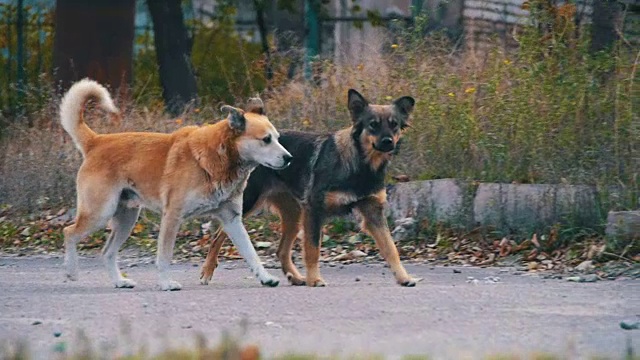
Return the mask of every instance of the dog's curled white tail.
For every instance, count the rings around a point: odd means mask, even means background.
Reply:
[[[85,142],[96,135],[85,123],[83,117],[83,111],[85,103],[91,98],[96,99],[100,108],[110,113],[119,114],[119,110],[115,105],[107,89],[96,81],[85,78],[73,84],[63,97],[60,106],[60,113],[61,123],[66,132],[70,135],[76,146],[84,155]]]

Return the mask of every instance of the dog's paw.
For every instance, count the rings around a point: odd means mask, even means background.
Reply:
[[[318,278],[316,279],[308,279],[306,280],[306,284],[310,287],[326,287],[327,285],[327,284],[322,278]]]
[[[209,270],[210,269],[204,267],[201,269],[200,276],[200,284],[203,285],[208,285],[212,278],[213,274],[213,269]]]
[[[115,282],[115,284],[114,284],[116,288],[134,288],[136,285],[135,281],[134,281],[130,279],[122,278]]]
[[[398,284],[405,287],[415,287],[418,282],[422,280],[422,278],[412,278],[411,277],[404,279],[400,279],[398,280]]]
[[[182,287],[181,284],[176,281],[170,280],[166,280],[168,281],[163,281],[159,283],[160,287],[162,291],[176,291],[181,290]]]
[[[265,286],[271,287],[275,287],[279,285],[279,280],[278,278],[271,275],[267,274],[268,275],[260,279],[262,285]]]
[[[288,272],[287,271],[286,276],[290,284],[294,286],[302,286],[306,285],[306,281],[302,278],[294,276],[292,273]]]

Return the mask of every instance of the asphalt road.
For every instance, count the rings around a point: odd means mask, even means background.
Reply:
[[[56,343],[64,342],[71,348],[78,343],[78,329],[82,329],[97,349],[119,353],[143,344],[152,352],[168,346],[191,346],[197,334],[203,334],[210,344],[217,342],[225,330],[238,333],[242,323],[246,322],[245,341],[258,344],[267,356],[290,352],[311,352],[327,355],[378,354],[393,358],[409,354],[426,354],[436,359],[473,359],[499,353],[522,354],[545,352],[576,358],[598,355],[621,359],[629,340],[640,353],[640,330],[625,331],[618,326],[621,320],[637,318],[640,314],[640,280],[601,281],[594,283],[572,283],[561,280],[514,274],[513,270],[499,269],[458,268],[462,273],[454,273],[451,268],[416,264],[406,266],[412,275],[424,278],[414,289],[395,286],[391,273],[380,264],[321,268],[329,286],[325,288],[294,287],[284,284],[274,288],[261,287],[242,262],[224,262],[216,272],[212,285],[199,285],[199,269],[191,264],[172,265],[172,274],[184,287],[178,292],[157,291],[155,266],[147,264],[122,268],[139,285],[134,289],[114,289],[109,282],[106,272],[97,258],[82,258],[79,282],[65,282],[60,258],[0,258],[0,340],[28,339],[33,354],[38,358],[47,358]],[[489,276],[500,276],[499,282],[487,283],[483,279]],[[285,281],[279,270],[269,269],[275,274]],[[470,276],[479,279],[479,283],[467,282]]]

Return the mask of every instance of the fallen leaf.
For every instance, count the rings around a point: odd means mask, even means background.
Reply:
[[[537,234],[533,233],[535,234],[532,236],[531,242],[536,248],[540,248],[540,244],[537,237]]]

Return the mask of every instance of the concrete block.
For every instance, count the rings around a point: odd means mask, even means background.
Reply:
[[[585,186],[538,184],[505,184],[485,183],[479,185],[474,199],[473,208],[474,221],[478,225],[493,226],[504,231],[515,232],[540,230],[556,223],[567,224],[577,226],[596,226],[599,218],[597,209],[596,192],[593,187]]]
[[[636,211],[611,211],[608,213],[606,230],[605,231],[607,236],[615,237],[620,239],[629,240],[635,240],[640,239],[640,210]]]
[[[388,190],[388,212],[394,220],[411,217],[422,220],[426,218],[438,222],[445,222],[458,225],[467,225],[471,213],[465,203],[467,184],[455,179],[437,179],[439,180],[417,181],[396,184]]]

